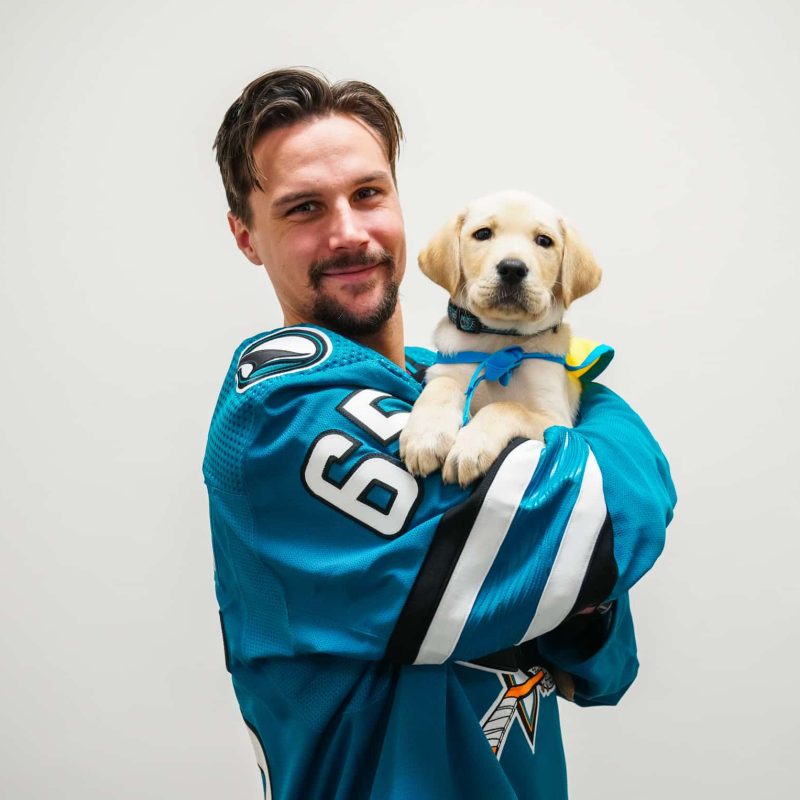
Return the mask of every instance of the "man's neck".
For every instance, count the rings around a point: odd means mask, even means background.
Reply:
[[[366,347],[374,350],[396,364],[402,369],[405,369],[404,335],[402,312],[398,303],[392,316],[376,334],[361,336],[351,335],[347,337]],[[288,326],[302,323],[284,309],[284,325]],[[331,330],[336,330],[332,326]]]
[[[398,365],[401,369],[405,369],[404,332],[402,314],[399,303],[393,315],[378,333],[368,336],[352,336],[355,341],[380,353],[385,357]]]

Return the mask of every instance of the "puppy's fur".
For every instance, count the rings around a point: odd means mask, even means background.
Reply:
[[[438,351],[448,354],[465,350],[491,352],[517,344],[526,351],[565,355],[569,347],[571,329],[561,321],[565,310],[574,300],[592,291],[600,282],[601,270],[572,227],[551,206],[524,192],[500,192],[475,200],[436,234],[419,256],[421,271],[448,291],[455,304],[473,313],[488,327],[515,330],[521,335],[461,332],[446,316],[437,327],[433,339]],[[509,441],[518,436],[542,440],[544,429],[553,424],[572,427],[579,405],[580,385],[559,363],[527,358],[516,368],[507,387],[483,380],[473,395],[469,425],[461,427],[466,388],[478,364],[434,365],[427,370],[427,383],[400,437],[400,453],[411,473],[424,476],[441,467],[444,481],[466,486],[485,473]]]

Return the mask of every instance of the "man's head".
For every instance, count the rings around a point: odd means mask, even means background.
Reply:
[[[378,332],[395,311],[398,287],[405,265],[405,244],[403,224],[395,182],[395,165],[402,132],[399,120],[385,97],[374,87],[355,81],[333,84],[310,70],[274,70],[252,82],[227,112],[214,144],[230,208],[229,223],[240,249],[251,262],[265,266],[280,301],[287,324],[305,321],[322,324],[348,335],[369,335]]]

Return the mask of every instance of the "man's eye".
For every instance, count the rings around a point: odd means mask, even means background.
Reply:
[[[374,196],[378,194],[378,190],[369,186],[364,188],[360,189],[356,192],[356,199],[366,199]]]
[[[553,241],[550,237],[546,235],[541,234],[536,236],[535,240],[536,244],[544,248],[548,248],[552,246]]]
[[[287,216],[297,213],[303,214],[304,213],[309,213],[315,210],[315,205],[312,201],[308,201],[291,208],[287,213]]]
[[[492,237],[492,233],[491,229],[487,227],[484,227],[477,230],[472,234],[473,238],[481,241],[490,239]]]

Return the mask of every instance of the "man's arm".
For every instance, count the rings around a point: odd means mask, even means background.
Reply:
[[[610,516],[615,521],[614,562],[623,565],[611,594],[617,600],[605,602],[588,613],[574,615],[536,641],[537,652],[552,666],[569,674],[573,682],[571,699],[580,705],[615,705],[634,680],[639,667],[633,623],[627,591],[644,573],[658,555],[658,543],[646,535],[641,525],[649,518],[654,526],[663,512],[663,527],[668,526],[677,499],[666,460],[657,444],[638,416],[612,391],[598,384],[587,384],[584,388],[578,430],[587,438],[602,467]]]
[[[563,693],[568,699],[581,706],[604,705],[615,705],[635,680],[639,667],[633,624],[628,597],[627,592],[615,601],[603,605],[589,614],[574,616],[536,641],[537,655],[554,670],[556,675],[566,673],[570,678],[559,683],[568,687]]]
[[[603,476],[604,494],[614,529],[614,557],[620,572],[610,597],[616,597],[631,588],[650,568],[663,548],[665,530],[672,519],[677,498],[668,463],[660,447],[639,416],[615,393],[601,384],[587,383],[583,389],[579,418],[576,430],[588,443],[596,457]]]
[[[674,495],[664,457],[638,418],[620,399],[600,387],[588,392],[581,425],[576,429],[552,428],[545,443],[514,441],[472,493],[442,485],[438,475],[414,482],[397,459],[397,434],[415,396],[405,375],[380,376],[386,395],[358,385],[345,388],[304,372],[294,379],[272,381],[265,391],[244,393],[217,413],[210,437],[205,473],[210,492],[218,593],[231,658],[248,661],[263,656],[327,653],[361,659],[389,658],[405,663],[439,663],[451,659],[469,660],[551,632],[587,605],[620,596],[651,566],[661,549]],[[636,497],[637,509],[628,508],[625,498]]]

